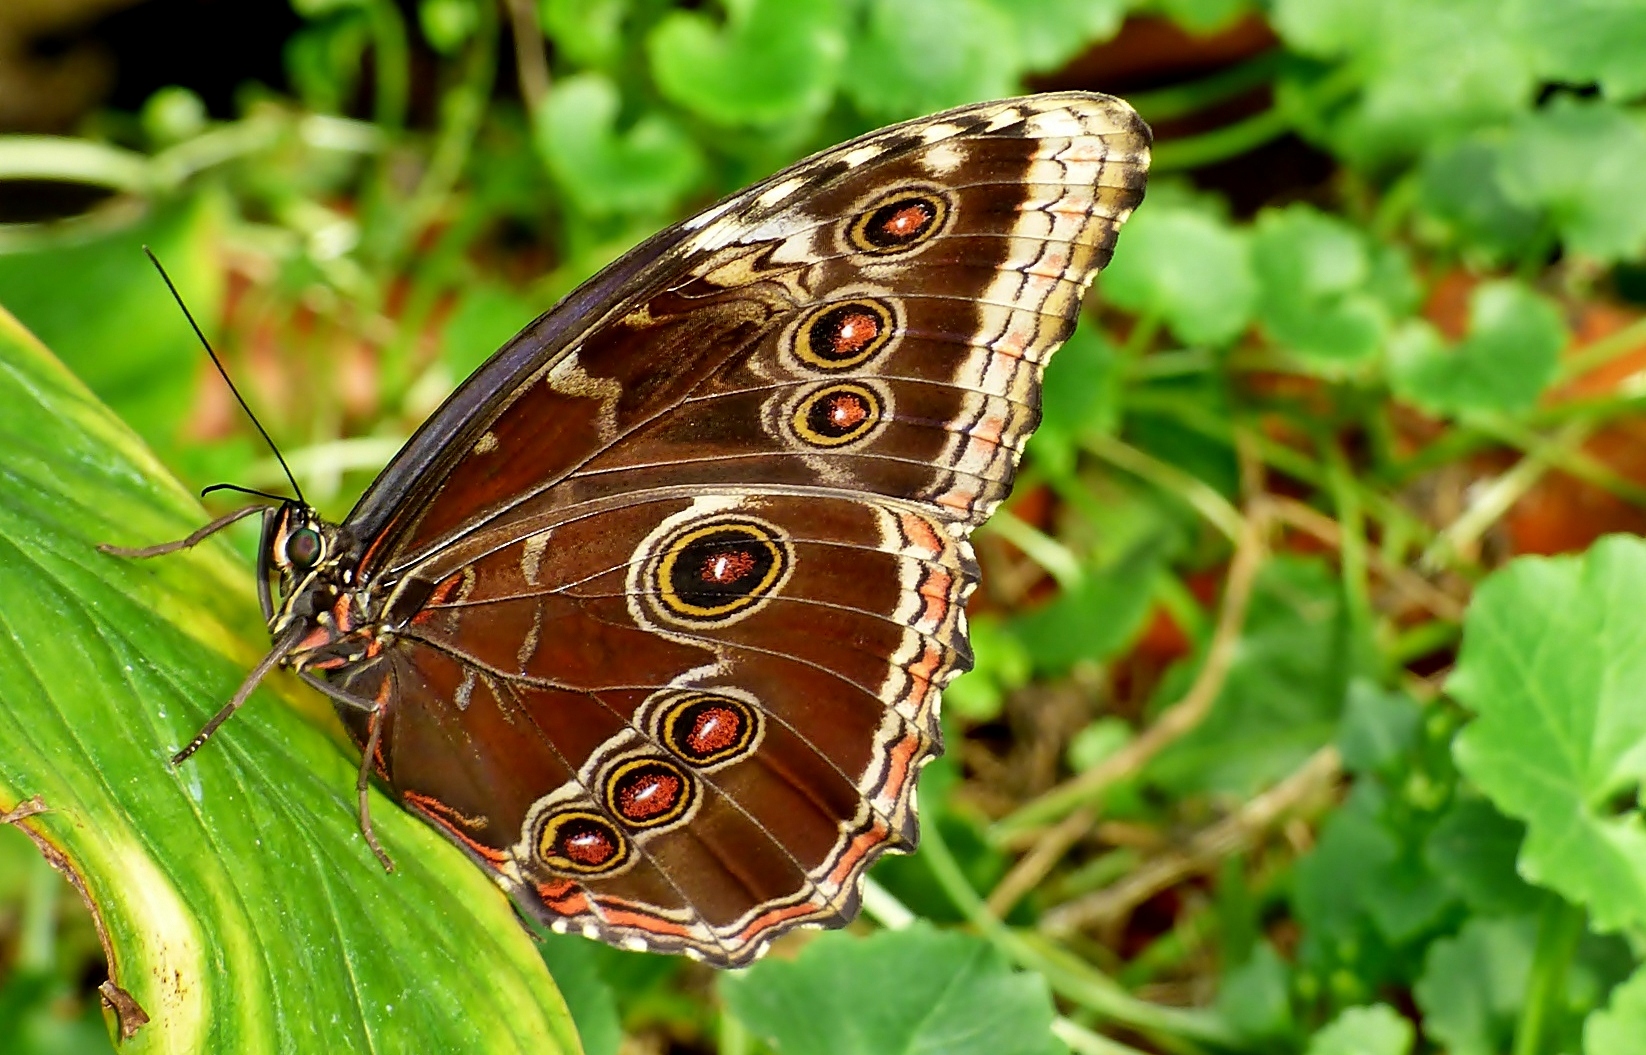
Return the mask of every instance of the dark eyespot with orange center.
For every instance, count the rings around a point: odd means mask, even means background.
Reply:
[[[787,545],[768,526],[753,520],[722,518],[703,526],[686,530],[664,544],[652,575],[657,598],[670,617],[691,622],[714,622],[745,612],[774,592],[788,573],[790,561]]]
[[[819,306],[803,319],[795,331],[794,353],[804,366],[827,371],[838,371],[858,367],[882,351],[893,336],[896,326],[893,311],[888,304],[874,299],[862,298]]]
[[[659,758],[643,758],[624,762],[615,768],[606,781],[607,807],[627,825],[636,828],[653,828],[678,820],[690,809],[696,793],[696,787],[690,776],[675,763]]]
[[[872,206],[855,220],[849,229],[849,237],[853,247],[863,252],[880,255],[896,253],[921,245],[941,230],[948,215],[948,201],[934,190],[910,189],[893,193]]]
[[[819,388],[801,399],[793,412],[790,423],[794,433],[802,442],[812,446],[828,448],[842,447],[867,437],[881,421],[884,413],[881,397],[867,385],[852,383],[840,383]]]
[[[711,766],[735,759],[750,749],[759,727],[759,717],[747,702],[728,695],[703,691],[693,691],[681,694],[668,702],[660,714],[658,725],[659,739],[670,750],[695,766]]]
[[[551,815],[544,823],[538,836],[538,856],[542,864],[557,872],[581,875],[597,875],[614,871],[627,861],[630,852],[628,840],[608,819],[592,811],[571,810]]]

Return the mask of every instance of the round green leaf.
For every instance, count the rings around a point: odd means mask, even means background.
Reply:
[[[1270,337],[1286,349],[1301,356],[1329,362],[1352,362],[1365,359],[1377,351],[1388,328],[1388,310],[1374,288],[1374,266],[1364,236],[1344,221],[1305,206],[1266,211],[1258,220],[1252,251],[1253,264],[1258,280],[1257,315]]]
[[[1493,574],[1480,586],[1468,611],[1458,663],[1446,690],[1478,715],[1457,739],[1455,752],[1460,768],[1506,814],[1528,823],[1519,860],[1522,875],[1588,907],[1594,927],[1611,931],[1646,921],[1646,831],[1638,807],[1641,782],[1646,779],[1646,611],[1639,600],[1646,595],[1646,545],[1634,538],[1612,537],[1601,540],[1583,557],[1522,558]]]
[[[1245,235],[1226,222],[1193,205],[1163,201],[1141,209],[1130,222],[1111,263],[1099,280],[1104,298],[1129,311],[1161,319],[1181,342],[1220,344],[1238,336],[1249,324],[1257,291]]]
[[[647,39],[647,50],[658,89],[671,101],[718,124],[762,126],[791,122],[822,113],[832,101],[840,65],[846,49],[840,6],[835,0],[726,0],[726,23],[721,26],[702,12],[672,11],[659,22]]]
[[[1457,414],[1473,411],[1518,411],[1531,407],[1553,377],[1560,351],[1568,335],[1558,308],[1517,281],[1504,280],[1480,284],[1470,295],[1470,331],[1465,340],[1450,348],[1432,327],[1420,322],[1401,329],[1389,348],[1390,382],[1396,393],[1409,402],[1439,414]]]
[[[986,0],[869,0],[867,17],[861,32],[855,36],[842,88],[863,115],[886,122],[915,117],[969,102],[1011,95],[1017,89],[1020,70],[1016,33],[1009,18]]]
[[[1567,245],[1574,251],[1608,262],[1639,257],[1646,249],[1646,200],[1640,192],[1640,176],[1646,168],[1646,130],[1638,117],[1607,103],[1586,103],[1564,98],[1546,110],[1523,117],[1500,153],[1499,176],[1505,194],[1514,204],[1544,212]]]
[[[1575,84],[1598,82],[1607,96],[1625,100],[1646,93],[1646,15],[1646,6],[1635,0],[1560,0],[1559,4],[1543,0],[1510,0],[1504,6],[1507,19],[1532,52],[1539,73],[1547,80]]]
[[[1613,990],[1607,1008],[1593,1013],[1586,1022],[1583,1033],[1583,1050],[1586,1055],[1646,1055],[1646,968],[1641,968],[1627,981]]]
[[[792,963],[768,959],[745,971],[721,975],[720,992],[731,1012],[782,1055],[911,1055],[933,1051],[951,1055],[1050,1055],[1062,1049],[1051,1033],[1054,1011],[1044,978],[1011,970],[1002,955],[984,940],[967,934],[939,931],[922,922],[900,931],[884,931],[864,939],[840,932],[818,935]]]
[[[1306,1055],[1408,1055],[1415,1039],[1412,1024],[1386,1003],[1346,1009],[1311,1039]]]
[[[266,688],[191,761],[174,770],[167,760],[231,693],[262,647],[250,573],[220,536],[184,553],[137,563],[96,552],[97,541],[140,544],[178,537],[200,524],[205,514],[130,433],[10,316],[0,311],[0,439],[7,471],[0,474],[0,811],[38,795],[47,811],[22,822],[57,848],[82,880],[108,932],[111,975],[150,1016],[121,1052],[425,1051],[578,1052],[564,1004],[502,893],[456,849],[376,792],[372,797],[376,829],[399,868],[387,875],[364,844],[354,815],[355,760]]]
[[[696,185],[703,171],[702,157],[690,137],[665,115],[655,112],[645,114],[624,132],[617,127],[621,101],[617,84],[599,73],[583,73],[559,81],[537,114],[536,145],[551,174],[574,209],[589,217],[663,213]]]

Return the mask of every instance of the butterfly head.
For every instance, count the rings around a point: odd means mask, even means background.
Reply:
[[[265,616],[276,638],[298,622],[312,622],[319,613],[331,610],[338,596],[348,588],[353,573],[341,527],[322,519],[313,508],[299,501],[287,500],[266,518],[260,555],[259,579]],[[278,598],[270,591],[271,582],[278,591]]]

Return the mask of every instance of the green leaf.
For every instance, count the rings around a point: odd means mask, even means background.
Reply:
[[[1037,670],[1058,675],[1079,661],[1101,662],[1119,653],[1135,640],[1152,608],[1155,586],[1162,567],[1161,545],[1147,544],[1139,551],[1127,554],[1109,567],[1088,567],[1077,586],[1063,590],[1054,600],[1013,620],[1014,637],[1022,641]]]
[[[1368,679],[1355,679],[1349,686],[1342,723],[1337,736],[1345,767],[1358,775],[1368,775],[1391,768],[1418,743],[1422,725],[1422,709],[1418,703],[1405,693],[1396,691],[1386,692]]]
[[[1028,443],[1028,457],[1058,477],[1074,472],[1080,440],[1089,435],[1116,432],[1120,422],[1124,370],[1116,350],[1099,326],[1088,324],[1079,325],[1046,367],[1042,398],[1042,419]]]
[[[1478,715],[1457,739],[1455,752],[1460,769],[1506,814],[1528,823],[1519,869],[1525,877],[1589,907],[1593,927],[1604,932],[1639,924],[1646,916],[1646,834],[1637,808],[1641,781],[1646,775],[1646,711],[1641,695],[1646,679],[1646,617],[1639,600],[1646,592],[1646,545],[1631,537],[1601,539],[1584,557],[1518,559],[1482,582],[1467,613],[1459,660],[1446,690]]]
[[[545,34],[554,41],[557,51],[577,66],[607,69],[616,65],[622,57],[624,46],[624,24],[630,13],[630,0],[540,0],[539,13]]]
[[[1013,23],[1016,33],[1017,53],[1025,69],[1034,72],[1053,71],[1084,51],[1094,42],[1111,38],[1118,32],[1129,5],[1128,0],[989,0],[990,4]]]
[[[1614,989],[1607,1007],[1590,1015],[1583,1029],[1583,1055],[1646,1055],[1646,967],[1638,969],[1628,981]]]
[[[1389,347],[1390,384],[1400,398],[1435,413],[1455,415],[1473,411],[1515,412],[1531,408],[1553,377],[1560,353],[1568,337],[1562,316],[1555,306],[1516,280],[1501,280],[1479,284],[1470,294],[1470,331],[1465,339],[1451,348],[1429,324],[1416,321],[1402,328]]]
[[[1504,17],[1530,49],[1537,70],[1545,80],[1575,84],[1598,82],[1605,95],[1621,100],[1646,94],[1646,65],[1640,58],[1646,51],[1646,6],[1632,0],[1561,0],[1556,4],[1545,0],[1509,0],[1504,5]]]
[[[1306,206],[1293,206],[1287,209],[1266,211],[1258,219],[1251,253],[1258,282],[1257,315],[1270,337],[1279,345],[1301,356],[1328,364],[1362,361],[1377,351],[1389,327],[1390,310],[1374,284],[1374,258],[1363,234],[1344,221]]]
[[[1290,1001],[1291,971],[1287,964],[1267,941],[1260,941],[1254,947],[1250,956],[1226,976],[1218,991],[1216,1006],[1221,1016],[1243,1037],[1256,1042],[1281,1040],[1296,1030]]]
[[[1251,0],[1160,0],[1160,8],[1173,21],[1196,35],[1206,35],[1228,28],[1231,23],[1251,9]]]
[[[745,971],[721,974],[718,988],[730,1012],[781,1055],[900,1055],[918,1052],[941,1052],[947,1055],[1047,1055],[1062,1050],[1050,1032],[1054,1011],[1045,981],[1040,976],[1013,971],[999,952],[981,938],[956,932],[943,932],[919,921],[907,929],[859,938],[840,932],[822,934],[808,943],[794,962],[765,959]]]
[[[1016,52],[1017,33],[1012,22],[990,0],[867,0],[867,20],[854,39],[841,88],[862,113],[880,123],[921,116],[965,103],[1011,95],[1019,86],[1020,59]]]
[[[209,194],[159,209],[154,216],[117,234],[38,250],[0,255],[0,302],[53,349],[92,390],[165,456],[173,451],[180,426],[178,408],[189,405],[203,355],[182,314],[141,251],[147,243],[165,265],[209,337],[222,310],[223,270],[210,251],[224,222],[225,202]]]
[[[702,157],[692,140],[668,116],[648,111],[624,131],[617,129],[621,102],[617,85],[600,73],[582,73],[558,82],[539,112],[536,133],[538,151],[572,207],[587,216],[598,217],[620,214],[662,214],[696,186],[703,172]]]
[[[442,355],[455,378],[466,378],[487,358],[540,314],[538,305],[510,289],[496,283],[479,283],[464,291],[457,305],[442,327],[441,338]]]
[[[1499,174],[1505,196],[1523,208],[1540,210],[1571,251],[1605,262],[1638,258],[1646,249],[1646,201],[1639,192],[1640,173],[1646,169],[1646,130],[1639,117],[1605,102],[1561,98],[1547,109],[1521,118],[1500,153]]]
[[[1423,1032],[1428,1039],[1454,1055],[1497,1055],[1508,1047],[1532,963],[1537,931],[1536,916],[1505,919],[1470,919],[1455,938],[1440,939],[1431,945],[1422,975],[1412,992],[1423,1013]]]
[[[1424,852],[1431,871],[1477,913],[1488,915],[1518,915],[1536,910],[1546,895],[1524,881],[1516,870],[1516,861],[1525,833],[1525,825],[1504,816],[1487,801],[1478,798],[1459,798],[1431,831]]]
[[[1357,164],[1375,165],[1514,115],[1531,101],[1537,84],[1528,47],[1517,32],[1502,19],[1498,0],[1387,0],[1378,4],[1357,0],[1276,0],[1270,20],[1282,37],[1301,53],[1324,59],[1345,59],[1344,69],[1359,76],[1361,93],[1331,124],[1328,134],[1337,150]]]
[[[1268,562],[1258,576],[1239,649],[1218,699],[1201,725],[1156,757],[1146,772],[1149,780],[1177,794],[1208,790],[1248,796],[1293,770],[1334,735],[1352,669],[1349,627],[1343,612],[1337,576],[1320,560],[1278,557]]]
[[[1413,1025],[1387,1004],[1346,1008],[1329,1024],[1311,1038],[1305,1055],[1409,1055],[1415,1039]]]
[[[503,894],[452,845],[374,792],[376,830],[399,867],[387,875],[360,839],[354,802],[355,758],[265,689],[202,752],[176,770],[167,760],[232,692],[262,648],[243,634],[263,635],[251,591],[252,574],[220,536],[184,553],[141,563],[99,554],[98,541],[138,544],[179,537],[203,521],[205,513],[123,426],[9,316],[0,313],[0,437],[8,468],[0,477],[0,810],[39,794],[49,811],[25,822],[55,844],[82,877],[109,931],[112,975],[152,1017],[121,1052],[221,1051],[251,1054],[321,1045],[328,1050],[576,1052],[577,1042],[563,1004]]]
[[[647,39],[647,50],[657,87],[668,99],[711,121],[725,125],[771,126],[806,120],[821,114],[832,100],[846,46],[841,7],[835,0],[725,0],[726,18],[723,26],[698,11],[672,11],[657,24]]]
[[[1203,207],[1170,201],[1152,201],[1131,220],[1110,264],[1099,280],[1103,298],[1136,314],[1159,319],[1185,344],[1221,344],[1240,336],[1251,320],[1257,289],[1246,235]]]
[[[479,25],[480,15],[473,0],[421,0],[418,9],[419,24],[425,38],[436,51],[447,55],[452,54],[471,37]]]
[[[977,721],[992,720],[1000,715],[1006,694],[1027,683],[1032,673],[1032,658],[1022,639],[1001,623],[997,617],[984,613],[970,621],[970,638],[974,656],[974,667],[944,689],[943,701],[946,710]]]
[[[538,935],[539,950],[575,1022],[585,1055],[616,1055],[624,1038],[614,991],[600,970],[605,947],[587,938],[546,932]]]
[[[1443,225],[1458,243],[1484,256],[1487,262],[1499,262],[1530,251],[1536,246],[1540,217],[1539,210],[1515,203],[1505,192],[1499,179],[1500,161],[1506,138],[1500,131],[1475,137],[1425,155],[1420,171],[1420,195],[1424,211]]]

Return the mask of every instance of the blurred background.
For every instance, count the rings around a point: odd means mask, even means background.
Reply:
[[[337,518],[410,432],[498,344],[643,236],[810,152],[878,126],[973,100],[1068,87],[1125,95],[1156,129],[1155,176],[1076,334],[1048,371],[1044,415],[1013,499],[977,537],[985,579],[971,606],[978,667],[945,693],[949,754],[925,773],[921,804],[990,910],[1044,942],[1064,1040],[1080,1051],[1577,1051],[1585,1023],[1638,963],[1640,942],[1586,932],[1551,965],[1537,936],[1548,898],[1513,867],[1523,828],[1459,773],[1450,745],[1468,715],[1442,692],[1475,582],[1516,554],[1580,551],[1603,532],[1640,530],[1646,505],[1646,437],[1638,413],[1646,364],[1646,4],[1625,0],[6,0],[0,11],[0,300],[192,485],[282,483],[137,247],[154,247],[317,505]],[[0,1054],[111,1051],[95,991],[106,970],[88,914],[22,835],[0,829]],[[714,1051],[718,1003],[706,971],[686,963],[611,952],[590,1053]],[[878,865],[875,880],[914,914],[947,924],[963,918],[954,893],[919,854]],[[1058,970],[1100,972],[1138,1004],[1086,1006]],[[1141,1007],[1209,1008],[1222,1032],[1185,1039]],[[1321,1047],[1346,1020],[1382,1047]],[[1534,965],[1561,980],[1537,990]]]

